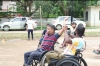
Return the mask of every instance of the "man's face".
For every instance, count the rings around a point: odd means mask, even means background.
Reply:
[[[29,21],[30,20],[33,18],[29,17]]]
[[[48,26],[47,27],[47,33],[51,35],[54,34],[54,29]]]
[[[76,24],[72,24],[72,27],[75,28],[76,28]]]

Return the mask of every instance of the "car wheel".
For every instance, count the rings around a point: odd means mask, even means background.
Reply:
[[[59,30],[63,27],[60,25],[58,25],[56,26],[57,30]]]
[[[3,29],[5,31],[9,31],[10,27],[8,26],[4,26]]]

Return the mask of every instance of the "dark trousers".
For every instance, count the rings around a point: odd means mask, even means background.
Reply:
[[[24,53],[24,63],[30,65],[35,57],[40,57],[41,56],[43,52],[46,52],[40,48],[38,49],[37,50]]]
[[[28,29],[28,38],[30,41],[30,34],[31,32],[31,36],[33,40],[33,29]]]

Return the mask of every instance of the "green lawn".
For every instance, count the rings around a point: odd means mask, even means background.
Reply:
[[[92,26],[90,27],[86,27],[86,29],[99,29],[100,27],[100,26]]]
[[[7,33],[9,34],[5,33],[1,33],[0,36],[0,40],[5,39],[5,40],[14,39],[27,39],[27,33]],[[100,32],[86,32],[85,35],[85,37],[100,37]],[[39,39],[41,37],[41,33],[34,33],[34,37],[35,39]]]

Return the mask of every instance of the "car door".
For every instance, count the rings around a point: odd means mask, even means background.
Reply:
[[[25,28],[26,18],[22,17],[24,18],[21,18],[20,27],[22,29],[24,29]]]
[[[20,29],[20,26],[21,18],[14,18],[12,21],[12,25],[11,25],[13,29]]]

